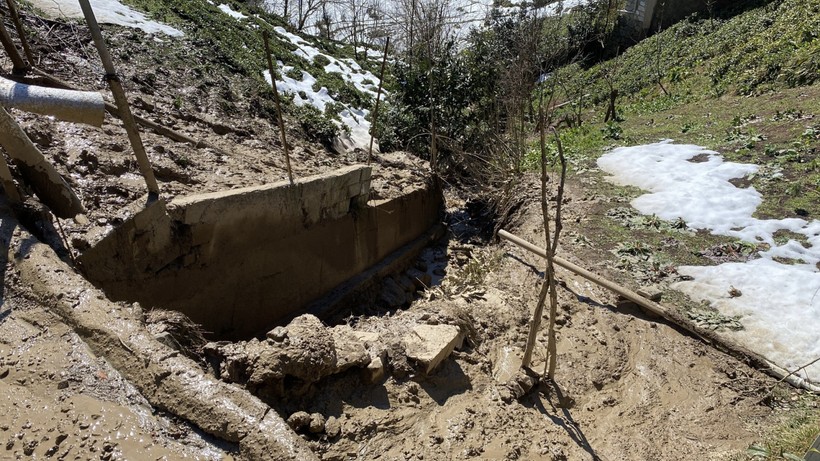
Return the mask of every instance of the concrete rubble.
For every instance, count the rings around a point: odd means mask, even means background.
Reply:
[[[379,328],[383,332],[357,330],[346,324],[328,327],[312,314],[305,314],[297,317],[284,327],[278,327],[268,332],[264,340],[253,339],[239,342],[210,342],[204,349],[216,375],[224,381],[241,384],[263,399],[276,399],[288,395],[304,395],[312,385],[329,376],[345,372],[350,369],[358,369],[363,383],[372,384],[381,381],[391,370],[390,363],[399,361],[414,364],[418,373],[423,375],[430,374],[457,348],[461,347],[465,334],[459,326],[443,324],[436,325],[416,324],[407,325],[408,321],[387,318]],[[307,426],[299,414],[294,414],[289,424],[296,429]],[[389,356],[388,351],[404,350],[406,357]],[[410,331],[409,335],[394,334],[398,331]]]

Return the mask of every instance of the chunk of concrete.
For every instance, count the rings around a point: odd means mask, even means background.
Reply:
[[[362,381],[368,384],[373,384],[382,380],[385,375],[385,369],[384,362],[381,357],[375,357],[370,362],[367,367],[363,369],[361,373]]]
[[[457,348],[462,346],[464,335],[458,327],[451,325],[416,325],[404,339],[407,357],[416,362],[424,373],[428,374],[433,370]]]

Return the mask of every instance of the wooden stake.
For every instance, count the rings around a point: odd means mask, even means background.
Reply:
[[[281,107],[280,98],[276,84],[276,75],[269,44],[269,35],[267,30],[263,30],[263,39],[267,61],[271,79],[271,83],[274,93],[274,98],[276,107],[281,138],[285,154],[286,164],[290,184],[293,185],[294,181],[291,167],[289,147],[286,140],[286,133],[284,124],[283,113]]]
[[[139,168],[146,182],[150,195],[159,196],[159,189],[149,160],[146,153],[135,122],[124,90],[120,80],[116,73],[112,60],[103,38],[92,8],[88,0],[79,0],[84,15],[104,67],[106,73],[105,77],[112,92],[131,145],[138,162]]]
[[[381,66],[377,96],[373,113],[371,130],[370,131],[370,138],[367,164],[369,165],[372,160],[372,152],[374,135],[378,125],[378,114],[380,97],[382,90],[385,69],[390,41],[390,37],[388,36],[385,45],[383,59]]]
[[[17,74],[24,74],[28,69],[28,67],[21,57],[8,32],[2,20],[0,20],[0,41],[11,60],[13,65],[12,73]]]
[[[7,0],[7,4],[9,8],[12,18],[25,54],[28,61],[28,68],[34,66],[35,62],[23,29],[21,20],[20,20],[17,8],[14,0]]]
[[[715,332],[698,326],[682,315],[672,310],[667,309],[659,304],[647,299],[628,289],[578,266],[555,255],[553,259],[555,264],[568,270],[618,294],[640,306],[655,315],[682,329],[708,344],[778,379],[782,379],[796,387],[820,394],[820,386],[809,382],[795,375],[772,363],[764,357],[741,346],[726,338],[719,337]],[[539,256],[546,258],[547,251],[502,229],[498,233],[499,237],[517,245]]]

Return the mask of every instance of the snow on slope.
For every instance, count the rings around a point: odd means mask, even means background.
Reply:
[[[598,160],[599,168],[612,175],[611,181],[623,185],[637,186],[650,192],[633,200],[632,205],[642,213],[656,215],[667,220],[684,219],[690,228],[708,230],[712,233],[770,245],[769,249],[759,253],[760,258],[744,263],[726,263],[715,266],[683,266],[678,269],[680,274],[690,276],[693,280],[676,283],[673,287],[687,294],[696,301],[707,301],[726,316],[740,315],[744,330],[728,333],[748,348],[759,353],[780,366],[792,370],[820,357],[820,336],[816,333],[820,314],[820,220],[807,221],[800,219],[756,219],[752,215],[763,198],[754,188],[739,188],[730,183],[730,179],[741,178],[757,171],[756,165],[725,162],[719,154],[694,145],[679,145],[666,141],[655,144],[614,149]],[[793,239],[781,244],[775,242],[774,235],[778,230],[787,230],[801,236],[802,243]],[[798,374],[805,379],[820,384],[820,362]],[[732,286],[743,294],[734,298],[729,292]],[[706,157],[705,161],[689,161],[696,157]]]
[[[342,78],[363,93],[375,98],[378,90],[379,79],[369,71],[365,71],[352,59],[337,59],[331,56],[324,54],[297,35],[287,32],[283,27],[276,27],[274,30],[297,47],[295,54],[311,62],[318,56],[322,56],[330,62],[324,66],[325,72],[340,74]],[[287,76],[288,72],[293,70],[293,66],[284,66],[278,61],[281,80],[277,80],[276,87],[279,92],[293,94],[294,103],[299,106],[309,104],[324,112],[328,104],[337,102],[329,93],[325,87],[313,90],[317,79],[306,71],[301,71],[301,78],[297,80]],[[364,118],[371,112],[365,108],[346,107],[338,114],[342,124],[346,125],[350,130],[349,140],[355,148],[367,150],[369,146],[371,122]],[[267,82],[271,83],[270,71],[265,71],[263,75]]]
[[[122,4],[116,0],[90,0],[91,7],[98,22],[104,24],[112,24],[141,29],[149,34],[162,33],[174,37],[184,36],[183,32],[170,26],[150,20],[142,13]],[[84,16],[80,7],[78,0],[29,0],[33,5],[52,17],[59,17],[83,20]]]

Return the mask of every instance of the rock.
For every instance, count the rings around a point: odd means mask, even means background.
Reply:
[[[298,411],[290,415],[287,420],[288,425],[295,431],[299,431],[309,426],[312,420],[311,415],[306,412],[302,411]]]
[[[498,384],[504,384],[508,382],[514,377],[521,366],[522,359],[521,356],[522,354],[521,349],[513,346],[506,345],[499,348],[496,352],[493,364],[493,376]]]
[[[177,350],[181,349],[178,343],[168,331],[164,331],[154,335],[155,339],[161,343],[172,349]]]
[[[341,325],[331,329],[331,334],[333,338],[337,356],[336,373],[343,371],[354,366],[365,367],[371,360],[370,355],[365,347],[365,342],[361,340],[361,336],[355,335],[351,327],[345,325]]]
[[[288,335],[288,330],[281,326],[276,326],[272,331],[267,332],[266,337],[273,340],[273,341],[280,342],[284,341]]]
[[[328,437],[332,439],[338,437],[341,433],[341,424],[336,417],[330,416],[327,420],[325,424],[325,432]]]
[[[382,290],[379,296],[379,301],[388,307],[398,307],[404,305],[407,301],[407,297],[403,288],[392,278],[385,278],[383,281],[383,285]]]
[[[385,374],[385,368],[383,359],[381,357],[377,357],[372,359],[365,369],[362,370],[362,381],[368,384],[374,384],[380,381],[384,378]]]
[[[4,379],[5,378],[9,375],[10,371],[10,368],[8,367],[0,367],[0,379]]]
[[[450,355],[455,348],[460,347],[465,336],[458,327],[450,325],[416,325],[409,334],[404,337],[406,356],[416,362],[424,373],[428,374]]]
[[[640,288],[636,291],[639,295],[647,299],[657,302],[661,300],[663,292],[658,287],[653,285],[654,286],[648,286]]]
[[[312,413],[310,416],[309,427],[309,431],[315,434],[319,433],[324,432],[325,428],[325,420],[324,416],[319,413]]]

